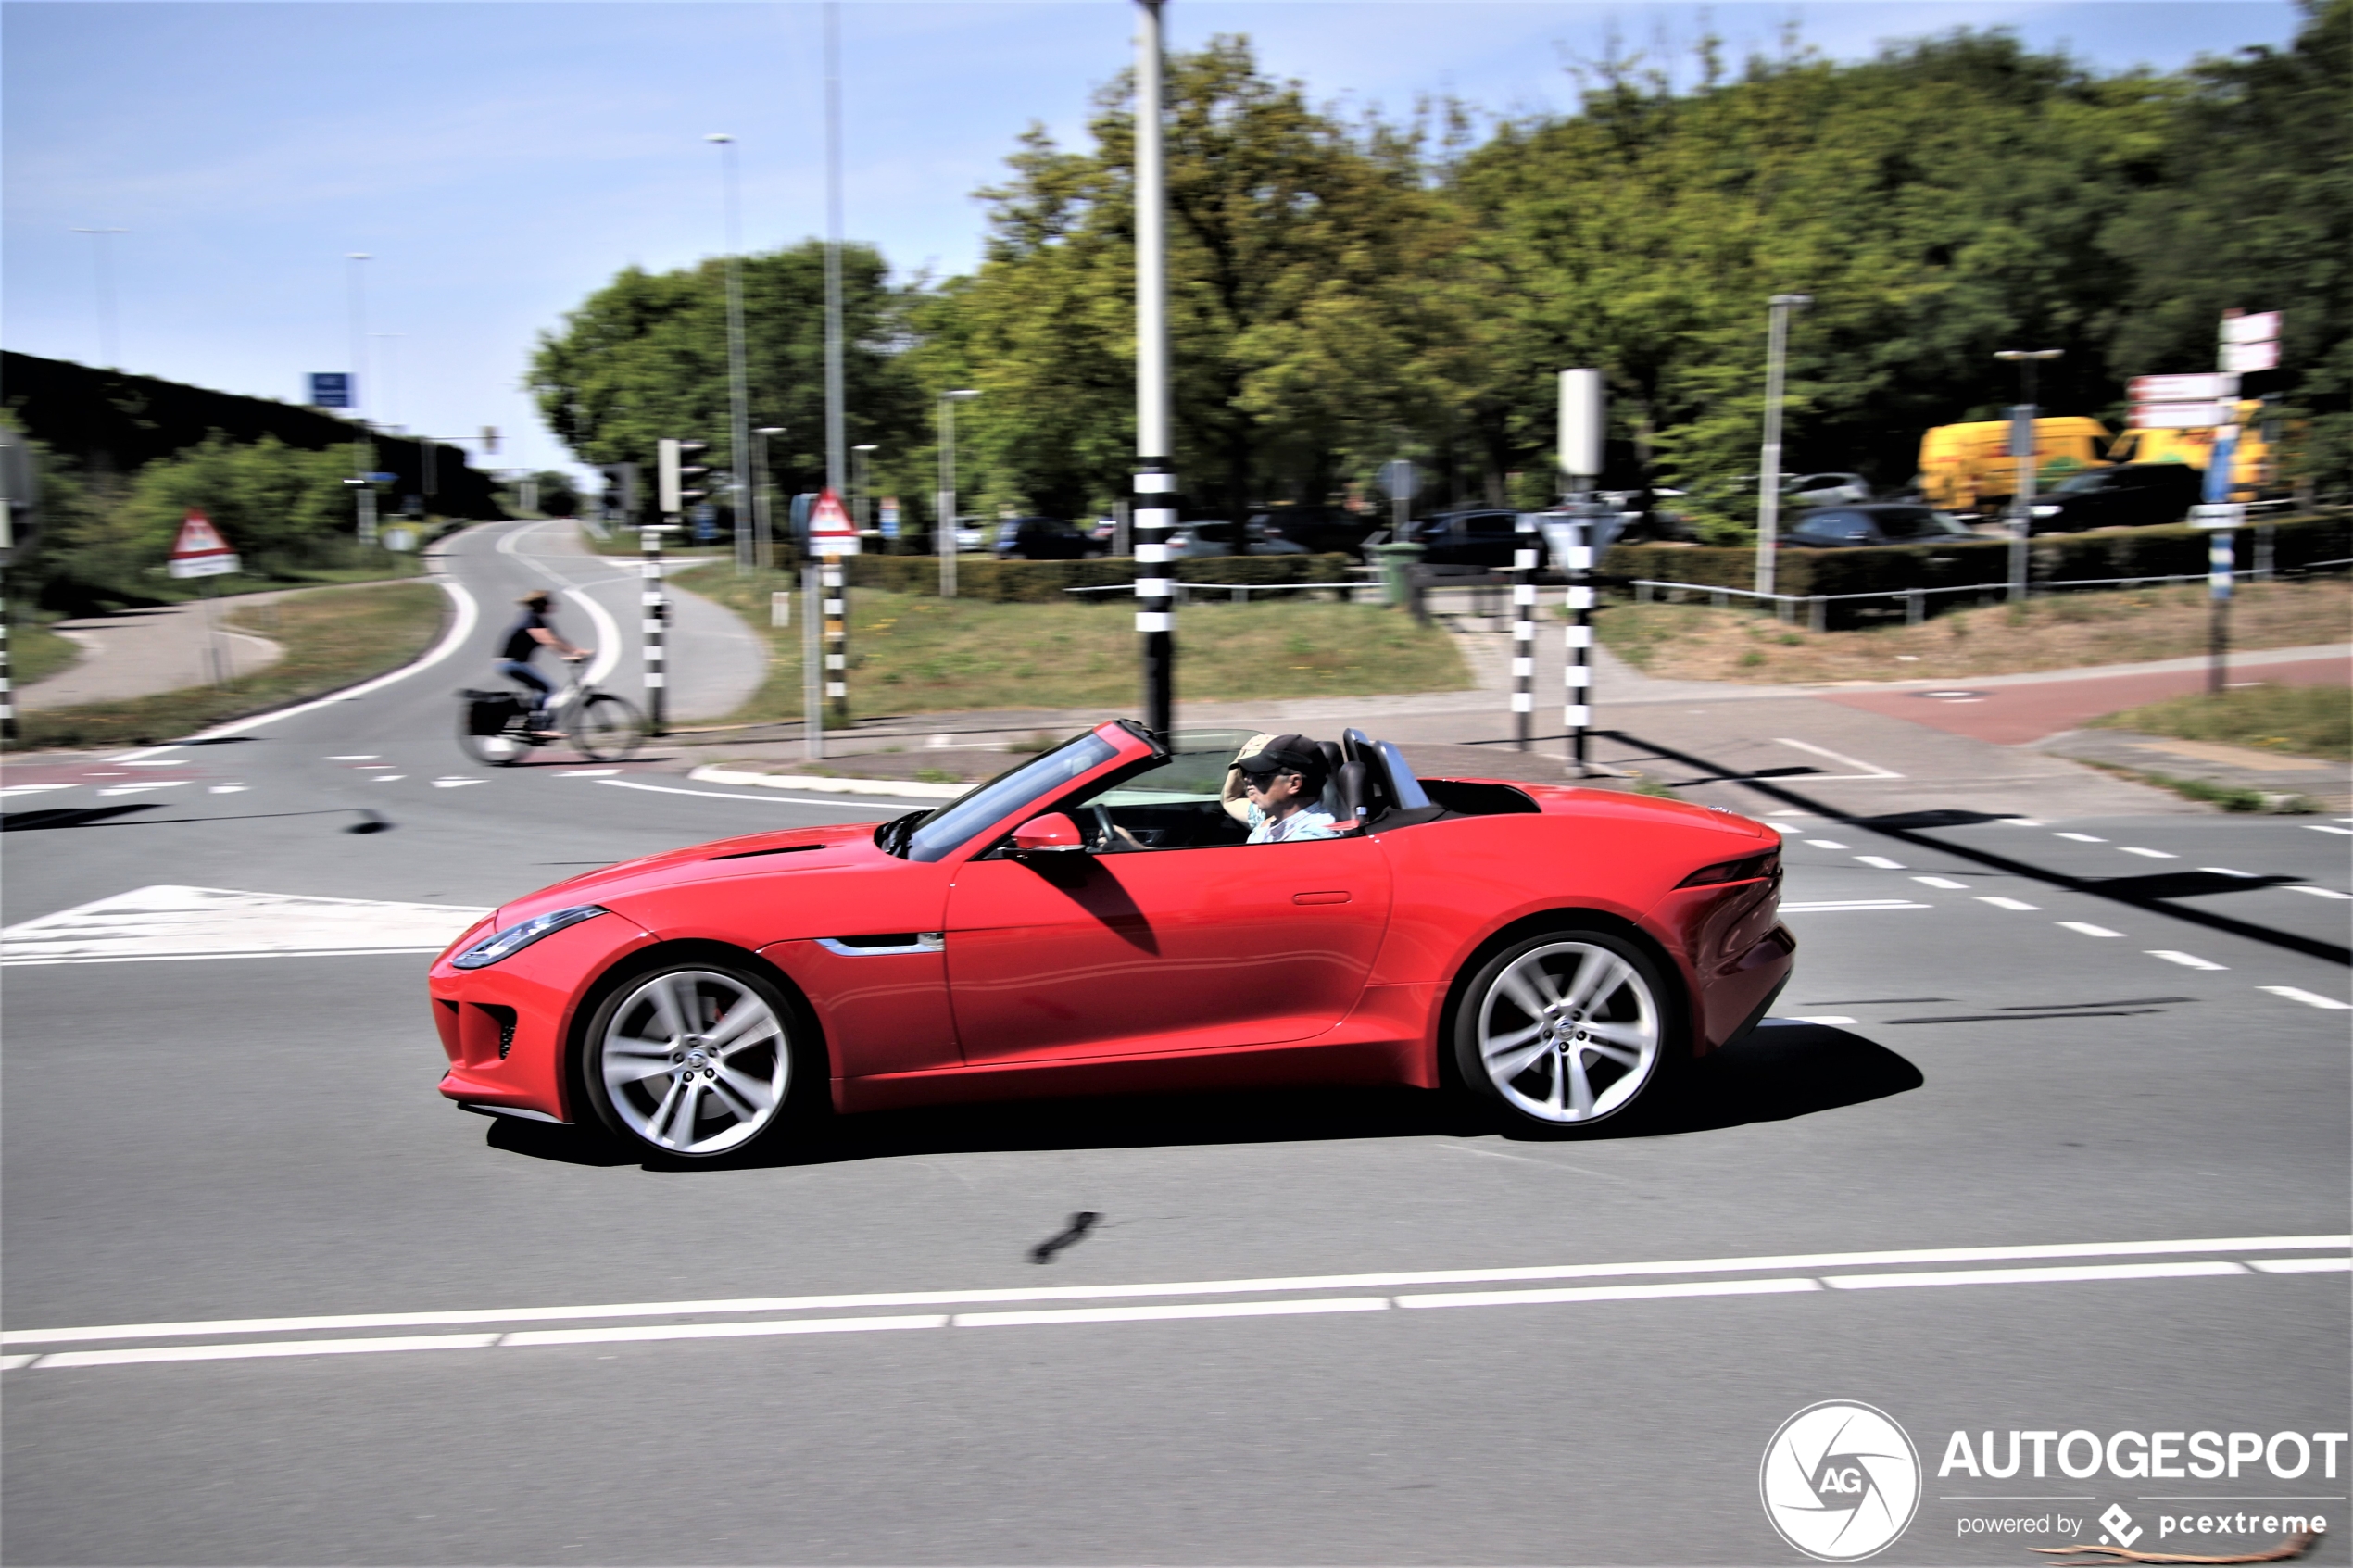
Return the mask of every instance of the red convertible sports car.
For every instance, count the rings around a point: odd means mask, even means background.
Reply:
[[[767,832],[610,866],[510,903],[459,938],[431,969],[432,1011],[450,1065],[440,1091],[471,1110],[563,1123],[595,1119],[650,1154],[716,1157],[798,1125],[797,1109],[847,1111],[978,1098],[1313,1083],[1463,1085],[1530,1129],[1577,1130],[1626,1111],[1683,1061],[1735,1040],[1760,1019],[1790,974],[1795,941],[1779,922],[1780,841],[1769,829],[1717,808],[1571,787],[1415,777],[1396,746],[1356,733],[1315,746],[1339,836],[1252,844],[1224,797],[1237,737],[1178,736],[1174,748],[1122,720],[1085,733],[937,808],[885,822]]]

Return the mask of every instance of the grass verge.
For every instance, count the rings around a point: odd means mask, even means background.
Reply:
[[[1121,606],[1009,604],[865,590],[849,596],[849,684],[854,715],[1038,708],[1128,708],[1137,699],[1139,662],[1132,616]],[[1447,633],[1372,606],[1264,600],[1241,605],[1188,604],[1179,615],[1178,695],[1186,702],[1459,690],[1471,682]],[[791,629],[770,628],[771,594],[791,585],[782,573],[736,575],[724,565],[682,572],[679,584],[734,608],[768,639],[770,672],[760,693],[735,717],[746,721],[797,719],[801,711],[800,604]]]
[[[2201,693],[2145,706],[2090,721],[2093,725],[2340,761],[2353,760],[2353,696],[2343,687],[2263,684],[2224,692],[2220,697]]]
[[[17,690],[66,669],[82,658],[82,649],[71,640],[51,629],[46,622],[57,617],[20,606],[8,607],[7,645],[11,687]]]
[[[2215,784],[2081,759],[2095,768],[2130,780],[2171,791],[2185,798],[2218,806],[2225,811],[2246,813],[2310,814],[2322,810],[2322,803],[2301,794],[2284,794]]]
[[[1661,677],[1763,684],[1944,679],[2152,660],[2201,654],[2207,650],[2210,613],[2205,589],[2195,585],[2111,592],[2081,592],[1949,612],[1914,626],[1893,625],[1818,633],[1751,612],[1693,605],[1614,603],[1594,618],[1599,640],[1636,668]],[[2353,583],[2334,580],[2242,583],[2232,611],[2233,646],[2250,649],[2342,642],[2353,627]]]
[[[20,713],[19,749],[145,744],[191,733],[212,724],[328,693],[407,663],[428,647],[439,633],[447,597],[430,583],[405,582],[298,593],[267,605],[242,607],[226,617],[230,624],[271,637],[284,649],[281,660],[226,687],[199,686],[140,698]]]

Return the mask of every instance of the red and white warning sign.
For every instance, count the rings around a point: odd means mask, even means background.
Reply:
[[[241,560],[201,509],[189,509],[171,549],[168,573],[174,578],[195,578],[239,571]]]
[[[809,525],[812,552],[822,555],[855,554],[859,552],[861,542],[851,519],[836,494],[829,487],[822,492],[811,510]]]

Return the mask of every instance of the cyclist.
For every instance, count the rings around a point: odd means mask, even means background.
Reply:
[[[535,739],[562,739],[561,733],[551,729],[548,703],[556,685],[533,667],[531,661],[541,646],[555,648],[565,659],[577,660],[591,657],[594,650],[579,648],[564,640],[548,622],[553,596],[546,589],[535,589],[518,599],[523,610],[505,635],[497,667],[499,673],[535,691],[538,697],[527,720]]]

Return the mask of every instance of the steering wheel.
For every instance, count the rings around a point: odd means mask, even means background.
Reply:
[[[1100,803],[1093,803],[1088,809],[1096,820],[1100,836],[1099,852],[1112,852],[1118,842],[1116,830],[1106,806]]]

